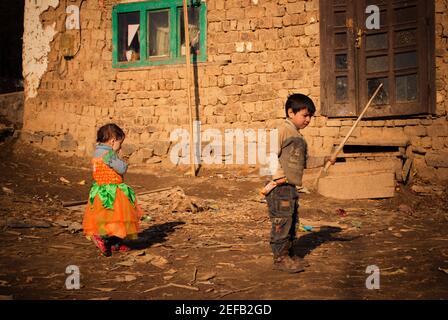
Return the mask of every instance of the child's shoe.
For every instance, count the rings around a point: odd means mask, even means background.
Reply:
[[[107,240],[103,240],[100,236],[96,235],[94,235],[93,237],[92,235],[92,240],[94,243],[99,249],[102,255],[108,257],[112,255],[110,245],[108,245]]]
[[[116,244],[111,247],[111,251],[114,252],[127,252],[131,250],[131,248],[123,244],[118,243]]]
[[[275,259],[274,262],[273,269],[276,270],[283,271],[291,273],[296,273],[300,272],[305,271],[305,267],[306,263],[305,264],[303,260],[293,259],[287,255],[286,256],[282,256]]]

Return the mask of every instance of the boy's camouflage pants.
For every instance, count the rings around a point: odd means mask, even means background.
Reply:
[[[270,241],[271,246],[275,259],[282,256],[288,255],[294,239],[296,231],[296,225],[298,221],[298,200],[299,198],[298,193],[294,185],[285,184],[275,188],[267,195],[266,199],[268,204],[269,214],[272,225]]]

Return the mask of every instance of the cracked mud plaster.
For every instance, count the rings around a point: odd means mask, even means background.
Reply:
[[[52,24],[44,28],[40,19],[41,14],[51,7],[56,8],[59,6],[59,0],[26,0],[25,4],[24,21],[23,48],[23,74],[25,81],[25,98],[28,99],[37,96],[37,90],[39,87],[41,79],[47,69],[48,63],[48,55],[51,49],[50,44],[57,32],[55,29],[56,25],[56,21]]]

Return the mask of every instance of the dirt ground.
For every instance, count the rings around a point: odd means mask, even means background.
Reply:
[[[407,186],[398,186],[396,197],[391,199],[346,201],[328,199],[315,194],[300,193],[300,217],[302,225],[314,227],[311,231],[299,230],[294,247],[296,253],[306,259],[310,265],[304,273],[290,274],[272,270],[272,256],[269,244],[270,223],[265,201],[257,192],[264,181],[253,171],[201,171],[199,177],[193,178],[180,172],[154,171],[147,174],[130,169],[125,181],[139,193],[166,187],[173,189],[138,196],[146,215],[139,240],[129,243],[135,249],[127,253],[114,253],[112,257],[100,256],[95,246],[84,237],[80,228],[84,205],[62,207],[66,201],[86,200],[91,180],[88,160],[63,158],[14,142],[4,142],[0,147],[0,299],[7,299],[260,299],[448,299],[448,201],[445,187],[430,186],[431,192],[416,193]],[[380,289],[366,289],[366,267],[376,265],[380,272]],[[80,289],[68,290],[66,267],[75,265],[80,270]]]

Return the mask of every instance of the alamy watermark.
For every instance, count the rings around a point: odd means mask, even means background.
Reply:
[[[380,28],[380,9],[378,6],[374,5],[370,5],[366,7],[365,13],[371,14],[367,17],[365,25],[368,30],[379,30]]]
[[[80,289],[80,270],[78,266],[74,265],[70,265],[66,267],[65,273],[69,275],[66,279],[65,284],[67,290],[76,290]]]
[[[278,129],[242,129],[238,128],[224,129],[224,132],[215,128],[209,128],[201,131],[201,121],[194,121],[193,130],[193,149],[194,156],[190,158],[190,134],[187,129],[179,128],[171,132],[170,137],[170,141],[175,142],[170,152],[170,160],[174,165],[183,164],[187,165],[191,164],[191,158],[196,165],[200,163],[209,164],[226,164],[230,165],[235,164],[241,165],[245,164],[252,165],[260,165],[260,175],[271,175],[275,173],[278,167]]]
[[[378,266],[374,265],[369,265],[366,269],[366,274],[370,274],[367,278],[365,282],[366,288],[370,290],[372,290],[376,289],[376,290],[380,289],[380,270]]]

